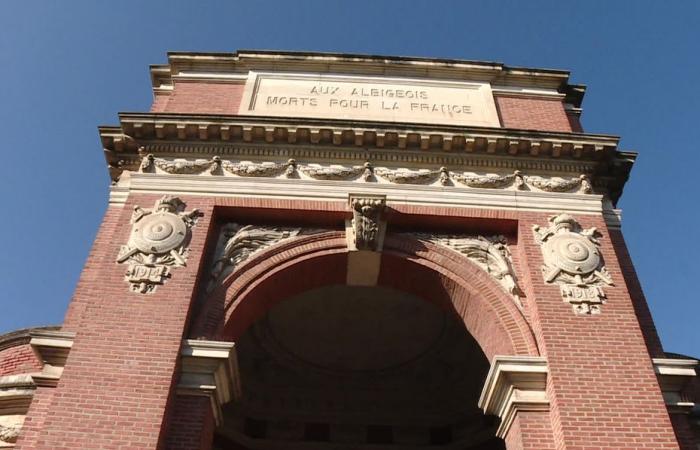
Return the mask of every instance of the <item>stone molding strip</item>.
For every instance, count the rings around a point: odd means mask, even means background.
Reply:
[[[241,394],[240,377],[234,343],[230,342],[184,339],[181,351],[181,358],[182,362],[180,379],[177,389],[177,395],[203,396],[209,398],[212,409],[217,426],[222,424],[222,406],[232,400],[239,398]]]
[[[546,359],[542,357],[524,356],[495,356],[485,382],[478,404],[486,414],[496,415],[501,418],[501,422],[496,432],[497,437],[505,438],[518,412],[523,411],[549,411],[549,401],[545,392],[548,369]]]

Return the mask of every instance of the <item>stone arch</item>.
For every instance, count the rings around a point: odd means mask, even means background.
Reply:
[[[378,284],[413,294],[457,315],[478,343],[490,362],[497,355],[539,355],[532,330],[521,311],[510,296],[483,270],[463,256],[449,249],[404,235],[388,235],[385,240]],[[255,320],[261,317],[278,302],[307,290],[335,284],[345,284],[347,268],[347,247],[344,232],[327,232],[289,239],[262,251],[250,258],[226,278],[220,287],[213,291],[207,299],[206,309],[195,327],[195,334],[227,340],[237,340]]]

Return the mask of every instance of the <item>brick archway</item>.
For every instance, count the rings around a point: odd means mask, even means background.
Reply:
[[[385,242],[378,284],[413,294],[459,316],[468,331],[476,340],[490,362],[495,355],[540,355],[533,334],[525,318],[510,296],[484,271],[466,258],[446,248],[402,235],[388,235]],[[274,246],[252,257],[226,278],[223,284],[208,297],[206,308],[194,328],[195,334],[235,341],[256,320],[261,317],[278,302],[305,291],[328,285],[345,284],[347,267],[347,245],[343,232],[329,232],[291,239]]]

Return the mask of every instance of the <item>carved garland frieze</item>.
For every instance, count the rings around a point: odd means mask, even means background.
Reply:
[[[22,427],[21,422],[16,424],[8,424],[6,425],[0,424],[0,441],[10,444],[15,443],[18,437]]]
[[[143,156],[140,168],[143,173],[154,173],[156,169],[171,174],[198,174],[223,175],[227,173],[238,177],[299,178],[300,173],[309,178],[319,180],[352,181],[376,182],[378,177],[393,184],[430,185],[438,182],[443,186],[454,185],[453,180],[460,185],[472,188],[491,189],[507,189],[513,187],[518,190],[534,189],[546,192],[568,192],[589,194],[594,192],[591,181],[587,175],[581,175],[575,178],[528,176],[516,170],[511,174],[479,174],[471,172],[453,172],[444,167],[434,170],[420,170],[376,168],[368,161],[361,166],[340,166],[336,165],[324,166],[313,164],[299,164],[292,158],[285,163],[241,161],[236,162],[222,159],[216,155],[211,160],[201,159],[189,160],[181,159],[169,160],[148,155]]]
[[[523,189],[525,185],[523,177],[520,172],[516,170],[513,174],[500,176],[498,175],[479,175],[453,174],[453,178],[459,182],[470,187],[479,188],[488,188],[492,189],[497,188],[504,188],[514,184],[517,189]]]
[[[495,279],[512,297],[517,306],[522,307],[521,297],[522,293],[517,284],[517,278],[512,265],[512,257],[505,237],[500,235],[488,237],[480,236],[448,235],[421,233],[408,234],[419,239],[444,246],[463,255]]]
[[[533,228],[535,239],[541,246],[544,262],[542,269],[545,283],[558,283],[563,300],[571,304],[576,314],[597,314],[601,312],[601,305],[605,303],[606,298],[602,286],[613,284],[611,277],[604,265],[604,262],[598,248],[600,244],[598,238],[600,234],[595,228],[585,229],[569,214],[561,214],[548,219],[551,225],[545,229],[536,224]]]
[[[182,267],[186,265],[187,251],[187,244],[189,240],[191,227],[195,224],[199,213],[196,209],[188,212],[184,212],[185,204],[179,198],[165,195],[157,201],[152,209],[146,209],[136,206],[131,219],[132,229],[128,243],[122,246],[117,258],[117,263],[129,263],[125,278],[134,292],[144,293],[152,292],[169,277],[171,267]]]
[[[365,162],[363,166],[343,167],[333,166],[329,167],[313,166],[307,165],[299,166],[299,170],[306,175],[314,179],[325,180],[353,180],[361,177],[365,181],[374,181],[374,171],[373,167],[369,162]]]
[[[308,229],[289,227],[275,227],[252,225],[242,225],[235,223],[230,223],[223,226],[217,247],[215,260],[210,272],[210,278],[206,290],[210,292],[229,274],[238,266],[253,255],[284,240],[300,235],[307,235],[325,231],[320,229]]]

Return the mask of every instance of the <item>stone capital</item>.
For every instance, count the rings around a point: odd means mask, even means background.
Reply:
[[[42,372],[32,375],[34,382],[39,386],[56,387],[61,376],[75,337],[75,333],[55,330],[37,330],[30,333],[31,338],[30,344],[36,355],[43,365]]]
[[[662,393],[669,412],[686,414],[690,412],[695,405],[694,401],[685,393],[686,388],[696,375],[697,360],[691,359],[661,358],[655,358],[652,360]]]
[[[518,412],[523,411],[549,411],[549,401],[545,392],[548,369],[546,360],[542,357],[522,356],[495,356],[485,382],[478,404],[486,413],[500,417],[501,422],[496,432],[497,437],[504,438],[507,434]]]
[[[239,397],[241,392],[240,381],[234,342],[227,342],[187,339],[183,343],[181,351],[182,365],[180,380],[177,389],[178,395],[185,395],[204,396],[209,398],[217,425],[221,424],[222,413],[221,409],[224,404]]]

